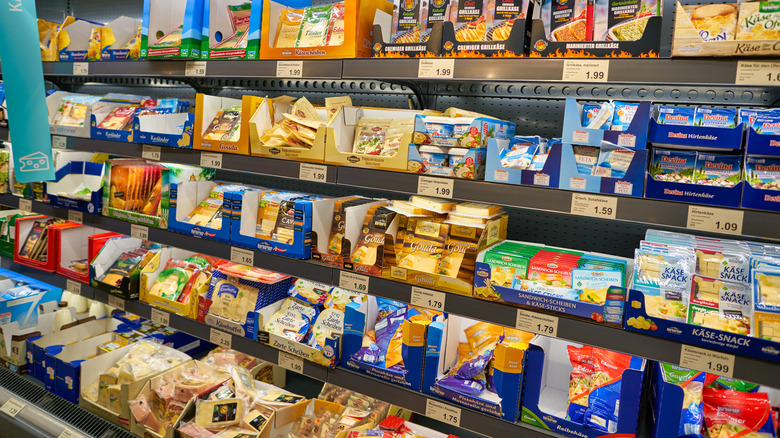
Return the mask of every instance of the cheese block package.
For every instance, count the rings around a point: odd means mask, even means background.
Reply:
[[[520,18],[525,18],[529,2],[524,0],[495,0],[495,5],[492,14],[491,22],[486,33],[486,39],[489,41],[502,41],[508,39],[515,21]]]
[[[396,214],[382,205],[371,206],[366,215],[361,233],[351,257],[352,262],[367,265],[374,265],[382,262],[377,253],[379,247],[384,245],[385,241],[385,233],[393,218]]]
[[[777,22],[780,17],[780,3],[775,1],[757,1],[753,2],[740,2],[738,15],[739,19],[736,40],[773,40],[780,39],[780,29],[777,28]]]
[[[487,29],[487,19],[488,1],[484,0],[458,0],[453,2],[453,6],[458,6],[451,8],[451,19],[455,28],[455,35],[457,40],[466,42],[471,41],[484,41]]]
[[[293,309],[282,309],[275,313],[264,326],[264,330],[270,332],[297,342],[302,341],[308,332],[311,321],[309,317]]]
[[[326,45],[330,21],[333,6],[320,6],[318,7],[309,7],[305,8],[299,33],[296,47],[318,47]]]
[[[241,106],[237,106],[229,109],[220,109],[202,136],[204,139],[222,141],[237,141],[240,135]]]
[[[698,30],[699,34],[703,41],[725,41],[734,40],[737,33],[737,4],[733,3],[725,3],[723,4],[684,5],[683,9],[690,19],[694,27]]]
[[[254,276],[247,270],[237,270],[236,267],[222,266],[213,272],[210,286],[206,297],[211,300],[211,305],[208,309],[208,315],[242,325],[246,323],[249,314],[280,300],[285,296],[291,282],[290,277],[266,271],[257,272]]]
[[[422,0],[394,0],[391,43],[416,43],[421,41],[422,31],[421,18],[422,4]]]
[[[332,286],[303,279],[296,279],[287,293],[291,296],[314,305],[322,305],[328,299]]]
[[[303,18],[304,10],[302,9],[283,9],[280,18],[277,30],[275,47],[286,48],[295,47]]]

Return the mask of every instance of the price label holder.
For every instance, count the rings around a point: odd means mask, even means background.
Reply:
[[[156,323],[166,326],[170,326],[170,315],[168,312],[153,308],[151,310],[151,320]]]
[[[143,145],[142,150],[142,158],[147,159],[159,161],[161,158],[161,147],[149,145]]]
[[[452,79],[454,75],[455,59],[420,59],[418,66],[418,78],[437,79]]]
[[[572,196],[570,211],[571,214],[598,218],[611,219],[616,219],[618,197],[613,197],[574,193]]]
[[[211,328],[210,331],[209,341],[219,346],[227,348],[232,348],[232,335],[230,334],[214,328]]]
[[[73,222],[78,224],[82,224],[83,222],[83,213],[78,211],[70,210],[68,212],[68,221]]]
[[[249,249],[239,248],[235,247],[231,247],[230,260],[235,263],[243,264],[249,266],[254,266],[254,251]]]
[[[452,198],[454,193],[454,181],[453,179],[418,176],[418,184],[417,193],[421,195],[445,198]]]
[[[52,148],[55,149],[67,149],[67,137],[54,135],[52,137]]]
[[[689,229],[712,232],[725,233],[738,235],[742,233],[744,217],[744,211],[689,205],[686,227]]]
[[[444,311],[446,297],[446,293],[416,287],[412,287],[410,303],[412,305],[423,307],[439,311]]]
[[[281,367],[299,374],[303,374],[303,359],[281,351],[279,351],[278,361],[278,365]]]
[[[533,312],[521,309],[517,309],[516,328],[520,330],[536,333],[551,337],[557,337],[557,331],[559,318],[557,317]]]
[[[71,279],[67,279],[66,281],[66,285],[65,289],[75,295],[81,295],[82,293],[82,285],[81,283]]]
[[[339,279],[339,287],[341,288],[355,291],[365,293],[367,294],[369,289],[369,279],[366,275],[356,274],[346,271],[341,271]]]
[[[218,153],[202,152],[200,159],[200,166],[205,167],[218,168],[222,168],[222,154]]]
[[[460,428],[461,409],[432,399],[427,399],[425,416]]]
[[[136,238],[143,240],[149,240],[149,228],[143,225],[131,224],[130,236]]]
[[[89,63],[87,62],[74,62],[73,65],[73,75],[76,76],[85,76],[89,74]]]
[[[696,370],[708,372],[727,377],[733,377],[734,369],[735,356],[730,354],[713,351],[688,345],[681,345],[680,366]]]
[[[767,86],[780,85],[780,62],[748,61],[739,61],[737,67],[735,79],[735,84],[740,85],[762,85]]]
[[[277,61],[276,66],[276,78],[301,78],[303,75],[303,61]]]
[[[305,163],[300,163],[299,176],[299,180],[304,180],[318,182],[327,182],[327,177],[328,167],[323,165],[317,165]]]
[[[564,60],[562,75],[562,81],[567,82],[608,82],[609,65],[610,61],[606,60],[576,59]]]
[[[185,67],[185,76],[189,76],[202,77],[206,75],[206,71],[207,63],[206,61],[187,61]]]
[[[24,402],[15,398],[11,398],[0,408],[0,412],[4,413],[14,419],[19,413],[19,412],[28,404]]]
[[[57,437],[60,438],[79,438],[83,437],[83,435],[72,430],[73,429],[65,428],[62,433]]]
[[[109,295],[108,300],[108,305],[116,308],[123,311],[125,310],[125,300],[117,296],[113,295]]]
[[[29,199],[20,198],[19,201],[19,209],[25,211],[32,211],[32,201]]]

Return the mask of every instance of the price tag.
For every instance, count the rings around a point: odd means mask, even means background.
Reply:
[[[461,409],[447,404],[430,399],[427,400],[425,415],[427,417],[459,427],[460,425]]]
[[[250,266],[254,266],[254,252],[253,250],[234,247],[231,247],[230,259],[232,262],[246,265]]]
[[[302,77],[303,69],[303,61],[277,61],[276,68],[276,77],[287,78],[298,78]]]
[[[166,326],[170,326],[170,315],[168,312],[153,308],[151,310],[151,320],[156,323]]]
[[[0,411],[13,418],[15,418],[18,414],[27,404],[20,400],[14,398],[10,398],[1,408],[0,406]]]
[[[187,61],[185,67],[185,76],[201,76],[201,77],[206,75],[206,68],[207,64],[206,61]]]
[[[780,85],[780,62],[764,62],[740,61],[737,66],[735,81],[736,85],[764,85],[769,86],[776,85]]]
[[[32,211],[32,201],[28,199],[20,198],[19,201],[19,209],[25,211]]]
[[[218,168],[222,167],[222,153],[214,153],[204,152],[201,153],[200,166],[207,167]]]
[[[589,141],[589,132],[581,130],[575,130],[572,135],[572,140],[574,143],[583,144],[587,144]]]
[[[143,240],[149,240],[149,228],[143,225],[131,224],[130,236],[136,238]]]
[[[84,436],[68,428],[65,428],[62,433],[57,437],[60,438],[79,438]]]
[[[227,348],[232,348],[232,335],[216,329],[211,327],[210,332],[209,341],[220,346]]]
[[[125,310],[125,300],[117,296],[111,295],[109,295],[108,300],[108,305],[116,308],[123,311]]]
[[[82,285],[81,283],[71,279],[67,279],[66,282],[66,287],[65,289],[75,295],[81,295],[81,289]]]
[[[278,365],[281,367],[294,372],[302,374],[303,372],[303,359],[281,351],[280,350],[278,358]]]
[[[708,372],[728,377],[733,377],[735,356],[730,354],[717,352],[688,345],[681,345],[680,366],[694,370]]]
[[[615,219],[617,210],[617,197],[611,197],[586,194],[578,194],[574,193],[572,197],[570,212],[571,214],[601,218]]]
[[[452,79],[454,76],[455,59],[420,59],[418,66],[418,78],[441,79]]]
[[[68,137],[52,135],[52,148],[55,149],[67,149],[67,138]]]
[[[608,82],[609,60],[574,59],[564,60],[562,76],[562,81],[567,82]]]
[[[742,233],[744,215],[744,211],[715,208],[690,205],[688,209],[688,214],[686,228],[707,231],[734,234],[738,235]]]
[[[418,184],[417,193],[421,195],[449,198],[453,198],[454,188],[454,179],[437,178],[420,176],[418,179]]]
[[[557,337],[558,317],[537,313],[521,309],[517,309],[516,328],[520,330],[536,333],[551,337]]]
[[[327,179],[327,173],[328,169],[327,166],[321,165],[317,165],[305,163],[301,163],[299,173],[299,179],[317,182],[325,182]]]
[[[84,223],[83,222],[83,213],[78,211],[69,210],[68,215],[68,221],[80,224]]]
[[[355,274],[347,271],[341,271],[339,281],[339,287],[345,289],[351,290],[364,293],[368,293],[369,279],[366,275]]]
[[[446,297],[446,293],[416,287],[412,287],[410,304],[439,311],[444,311]]]
[[[87,62],[74,62],[73,65],[73,75],[78,76],[84,76],[89,74],[89,63]]]
[[[161,158],[161,147],[149,145],[143,145],[142,150],[142,158],[159,161]]]

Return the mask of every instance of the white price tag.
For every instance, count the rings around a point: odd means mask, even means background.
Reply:
[[[686,227],[690,229],[739,235],[742,231],[744,215],[744,211],[724,209],[690,205],[688,209],[688,214]]]
[[[72,430],[68,428],[65,428],[62,433],[57,437],[60,438],[79,438],[83,437],[83,435]]]
[[[19,209],[25,211],[32,211],[32,201],[29,199],[20,198],[19,201]]]
[[[536,333],[551,337],[557,337],[558,317],[537,313],[521,309],[517,309],[516,328],[520,330]]]
[[[87,62],[74,62],[73,65],[73,75],[78,76],[84,76],[89,74],[89,63]]]
[[[454,76],[455,59],[420,59],[418,66],[418,78],[441,79],[452,79]]]
[[[130,236],[136,238],[143,240],[149,240],[149,228],[143,225],[131,224]]]
[[[461,409],[447,404],[430,399],[427,400],[425,415],[427,417],[459,427],[460,425]]]
[[[363,293],[368,293],[369,287],[369,278],[364,275],[356,274],[346,271],[340,271],[339,286],[341,288],[355,291]]]
[[[206,68],[207,64],[206,61],[187,61],[185,67],[185,76],[206,76]]]
[[[453,198],[454,188],[454,179],[437,178],[420,176],[418,178],[418,184],[417,193],[421,195],[449,198]]]
[[[231,247],[230,259],[232,262],[250,266],[254,266],[254,252],[253,250],[234,247]]]
[[[20,400],[14,398],[10,398],[1,408],[0,406],[0,411],[13,418],[15,418],[18,414],[27,404]]]
[[[702,371],[729,377],[733,377],[735,356],[730,354],[717,352],[688,345],[681,345],[680,366],[698,371]]]
[[[586,194],[575,194],[572,195],[570,211],[571,214],[601,218],[615,219],[617,211],[617,197],[611,197]]]
[[[151,310],[151,320],[156,323],[166,326],[170,326],[170,315],[168,312],[153,308]]]
[[[413,305],[427,308],[439,311],[444,311],[445,305],[446,295],[445,293],[416,287],[412,287],[410,304]]]
[[[108,300],[108,305],[116,308],[123,311],[125,310],[125,300],[117,296],[111,295],[109,295]]]
[[[301,374],[303,373],[303,359],[281,351],[280,350],[278,358],[278,365],[283,368]]]
[[[627,147],[634,147],[636,144],[636,136],[632,134],[620,134],[618,137],[618,142],[616,143],[620,146]]]
[[[202,152],[200,160],[200,166],[205,167],[218,168],[222,167],[222,153],[216,153]]]
[[[52,137],[52,148],[55,149],[67,149],[67,137],[54,135]]]
[[[232,348],[232,335],[230,334],[214,328],[211,328],[210,331],[209,341],[220,346],[227,348]]]
[[[562,81],[567,82],[608,82],[609,60],[575,59],[564,60],[562,76]]]
[[[534,175],[534,179],[533,183],[534,185],[543,186],[549,186],[550,184],[550,176],[547,174],[538,173]]]
[[[303,61],[277,61],[276,68],[276,77],[287,78],[299,78],[303,76]]]
[[[65,289],[75,295],[81,295],[82,284],[81,283],[71,279],[67,279],[66,282],[66,287]]]
[[[780,85],[780,62],[740,61],[737,66],[735,84],[740,85],[763,85],[767,86]]]
[[[328,169],[327,166],[321,165],[317,165],[305,163],[300,163],[299,179],[317,182],[325,182],[327,179],[327,173]]]
[[[80,224],[84,223],[83,222],[83,213],[78,211],[69,210],[68,215],[68,221]]]
[[[142,150],[142,158],[147,159],[159,161],[161,158],[161,147],[149,145],[143,145]]]
[[[587,144],[589,141],[589,132],[580,130],[575,130],[572,135],[572,140],[574,143],[581,144]]]

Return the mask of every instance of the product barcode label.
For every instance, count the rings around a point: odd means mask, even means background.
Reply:
[[[54,135],[52,137],[52,148],[55,149],[67,149],[67,137]]]
[[[546,174],[538,173],[534,175],[534,185],[541,186],[549,186],[550,184],[550,175]]]
[[[773,86],[780,85],[780,63],[776,62],[754,61],[740,61],[737,66],[735,84],[740,85],[758,85]]]
[[[570,212],[571,214],[601,218],[615,219],[617,211],[617,197],[611,197],[586,194],[578,194],[574,193],[572,197]]]
[[[730,354],[717,352],[688,345],[682,345],[681,349],[680,366],[694,370],[707,372],[727,377],[733,377],[735,356]]]
[[[508,177],[509,173],[507,170],[500,169],[496,169],[494,172],[494,180],[497,181],[504,181],[504,182],[508,181]]]
[[[73,75],[78,76],[84,76],[89,74],[89,63],[87,62],[74,62],[73,65]]]
[[[515,327],[520,330],[536,333],[551,337],[557,337],[558,317],[542,314],[521,309],[517,309],[516,323]]]
[[[744,216],[744,211],[690,205],[688,209],[688,214],[686,227],[690,229],[739,235],[742,231]]]
[[[451,79],[454,77],[455,59],[420,59],[418,66],[418,78],[439,79]]]
[[[418,184],[417,193],[420,195],[448,198],[452,198],[454,190],[454,180],[452,179],[418,176]]]
[[[562,81],[569,82],[608,82],[609,60],[571,59],[572,60],[564,60],[562,76]]]
[[[83,437],[83,435],[68,428],[65,428],[62,433],[57,437],[60,438],[79,438]]]

